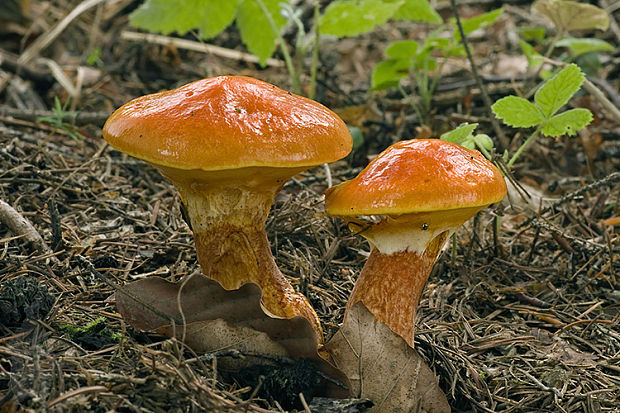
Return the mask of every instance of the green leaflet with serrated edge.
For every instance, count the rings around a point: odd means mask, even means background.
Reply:
[[[491,108],[496,117],[502,119],[508,125],[514,127],[531,127],[540,124],[545,118],[543,114],[534,104],[523,98],[515,96],[507,96],[494,103]]]
[[[548,118],[555,114],[559,109],[567,103],[570,99],[580,88],[585,78],[579,67],[573,63],[564,68],[558,73],[544,84],[535,94],[535,103],[542,112]]]
[[[581,108],[568,110],[560,114],[554,116],[545,122],[540,132],[544,135],[554,137],[565,135],[574,136],[576,132],[589,124],[593,118],[592,114],[589,110]]]

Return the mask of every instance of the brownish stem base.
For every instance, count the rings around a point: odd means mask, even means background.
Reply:
[[[229,223],[220,223],[211,225],[208,232],[194,232],[198,258],[204,274],[208,277],[216,280],[226,289],[230,290],[237,289],[247,283],[255,283],[261,288],[263,305],[267,311],[278,317],[289,318],[300,315],[307,318],[313,325],[316,331],[321,331],[318,317],[305,297],[294,289],[277,267],[271,253],[267,237],[264,231],[251,228],[241,228]]]
[[[425,250],[422,254],[412,251],[402,251],[391,254],[383,254],[378,249],[373,248],[367,262],[363,268],[348,302],[345,317],[350,309],[356,302],[361,301],[377,319],[385,324],[393,331],[404,339],[410,346],[414,347],[415,318],[419,301],[433,266],[447,237],[447,232],[443,232],[429,242]]]

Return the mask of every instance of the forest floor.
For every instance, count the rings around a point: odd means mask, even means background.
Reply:
[[[276,402],[262,400],[253,387],[222,378],[217,369],[217,357],[199,358],[173,340],[154,333],[137,332],[123,321],[114,303],[114,288],[148,276],[177,281],[199,269],[190,230],[181,214],[178,192],[151,166],[113,150],[102,138],[101,125],[113,110],[132,98],[219,74],[251,75],[287,89],[291,86],[284,66],[259,67],[251,62],[123,37],[123,32],[135,32],[127,20],[135,1],[103,3],[78,15],[55,37],[40,48],[29,49],[79,4],[65,0],[32,3],[29,22],[19,22],[15,16],[0,16],[0,46],[0,197],[32,224],[45,243],[38,245],[15,233],[0,219],[0,342],[0,411],[282,411]],[[447,247],[435,267],[421,301],[417,318],[416,349],[434,372],[454,412],[620,412],[620,225],[620,125],[586,92],[570,104],[591,109],[596,120],[576,137],[540,138],[527,149],[511,171],[531,197],[513,197],[482,212],[457,232],[456,243]],[[398,140],[444,133],[465,121],[481,123],[477,131],[495,135],[466,58],[450,58],[433,97],[432,123],[423,128],[405,100],[395,92],[370,92],[371,69],[383,58],[384,47],[394,40],[423,37],[431,29],[418,23],[400,22],[383,25],[369,34],[343,40],[322,40],[316,99],[362,130],[365,140],[349,157],[331,165],[334,184],[355,176],[376,154]],[[299,291],[306,295],[320,317],[328,339],[342,323],[346,301],[370,249],[340,221],[324,215],[322,194],[328,185],[323,167],[298,174],[278,195],[266,225],[276,263]],[[531,89],[537,83],[526,78],[527,62],[513,38],[517,27],[529,24],[529,3],[509,2],[498,22],[470,40],[474,55],[492,99]],[[617,47],[601,57],[602,64],[593,76],[610,88],[610,100],[618,99],[620,64],[618,30],[594,34]],[[231,28],[212,41],[219,46],[243,52],[237,32]],[[459,11],[468,17],[494,8],[491,2],[466,2]],[[76,115],[61,123],[54,116],[55,97]],[[524,140],[522,132],[503,126],[512,152]],[[26,50],[34,54],[19,69],[13,64]],[[452,13],[446,4],[438,10],[447,19]],[[10,305],[20,322],[11,325]],[[19,309],[35,316],[19,320]],[[35,298],[37,304],[24,307],[23,300]]]

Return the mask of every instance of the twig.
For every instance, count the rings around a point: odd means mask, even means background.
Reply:
[[[137,41],[141,41],[163,45],[167,45],[182,49],[195,51],[204,53],[211,54],[230,59],[252,63],[259,63],[259,59],[254,55],[203,43],[189,40],[159,35],[124,31],[121,34],[121,39]],[[284,63],[278,59],[268,58],[264,64],[274,67],[283,67]]]
[[[39,251],[46,253],[52,253],[51,250],[43,240],[41,236],[29,221],[10,205],[2,200],[0,200],[0,222],[7,226],[11,231],[17,235],[23,235],[25,239],[29,242]]]
[[[457,26],[459,31],[464,48],[471,66],[472,73],[480,90],[484,104],[489,114],[492,126],[503,148],[508,148],[510,143],[503,132],[491,109],[492,103],[485,86],[478,73],[474,59],[468,44],[464,30],[461,22],[456,3],[456,0],[450,0],[451,6],[456,19]]]
[[[303,394],[303,392],[300,392],[299,395],[300,400],[304,409],[304,412],[307,413],[311,413],[311,411],[307,403]]]
[[[620,180],[620,172],[615,172],[605,177],[592,183],[576,190],[564,196],[550,205],[542,209],[539,215],[529,218],[519,225],[518,228],[522,228],[546,213],[557,208],[561,205],[583,195],[588,192],[602,187],[611,186]]]
[[[57,251],[63,247],[63,241],[60,216],[55,200],[53,198],[48,201],[48,211],[50,215],[50,219],[52,230],[52,239],[51,244],[54,251]]]
[[[88,387],[83,387],[72,390],[65,393],[53,400],[48,403],[46,407],[50,408],[59,403],[69,398],[88,393],[108,392],[107,387],[103,386],[86,386]]]
[[[104,124],[110,114],[106,112],[66,112],[63,117],[63,121],[77,126],[90,125],[94,125],[100,127]],[[6,106],[0,106],[0,117],[11,117],[15,119],[30,122],[38,122],[37,119],[44,117],[51,117],[55,115],[50,111],[43,111],[23,110]]]
[[[18,58],[3,50],[0,50],[0,69],[8,71],[26,79],[31,80],[37,84],[37,86],[47,89],[51,85],[54,83],[55,79],[46,71],[38,69],[29,65],[18,63]]]
[[[604,9],[608,12],[610,17],[609,21],[611,30],[614,34],[618,42],[620,43],[620,28],[611,11],[611,8],[607,0],[600,0],[599,2],[603,9]]]
[[[18,64],[24,64],[29,62],[54,41],[74,19],[86,11],[98,5],[106,0],[85,0],[76,7],[63,19],[53,28],[40,36],[22,53],[18,60]],[[109,3],[113,3],[119,0],[107,0]]]

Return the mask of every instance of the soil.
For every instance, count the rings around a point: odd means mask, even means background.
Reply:
[[[198,269],[191,232],[183,217],[179,196],[154,168],[108,147],[100,133],[104,121],[115,108],[135,97],[217,74],[248,74],[290,90],[291,84],[284,67],[265,67],[216,55],[120,38],[123,31],[134,31],[127,18],[137,3],[127,0],[103,4],[81,13],[31,59],[19,67],[12,63],[79,5],[74,0],[31,3],[29,19],[9,7],[0,14],[0,199],[14,208],[43,238],[39,245],[0,220],[0,411],[277,411],[306,408],[291,396],[306,389],[278,385],[291,365],[277,364],[276,375],[262,367],[256,375],[268,377],[285,396],[269,393],[254,380],[223,379],[217,371],[217,357],[199,357],[177,341],[153,333],[136,331],[124,322],[114,306],[114,288],[145,277],[162,277],[175,282]],[[511,176],[523,187],[502,203],[486,209],[460,229],[435,266],[417,312],[416,349],[435,372],[454,412],[620,412],[620,249],[618,234],[620,211],[620,125],[592,94],[582,93],[569,105],[590,108],[596,120],[577,136],[536,140],[513,166]],[[348,124],[359,127],[365,138],[349,157],[330,166],[334,184],[353,177],[379,152],[400,139],[438,135],[466,121],[479,123],[478,132],[496,136],[465,57],[448,60],[432,102],[431,123],[422,126],[406,101],[396,91],[372,92],[368,81],[387,44],[405,38],[423,38],[432,28],[415,22],[391,22],[364,36],[322,40],[316,99],[338,112]],[[324,213],[322,194],[328,185],[324,167],[297,174],[277,196],[266,226],[277,265],[297,289],[306,295],[321,319],[327,339],[332,336],[342,322],[347,298],[370,251],[367,243]],[[518,28],[532,25],[528,3],[510,1],[498,23],[470,39],[474,57],[493,101],[511,93],[525,94],[537,83],[526,77],[524,59],[514,38]],[[586,32],[614,45],[615,51],[601,55],[591,78],[614,103],[620,86],[617,25],[607,32]],[[245,52],[236,29],[229,29],[208,43]],[[464,17],[492,9],[493,2],[459,2]],[[525,138],[525,132],[501,126],[511,154]],[[52,111],[56,99],[70,115],[59,122]],[[73,86],[63,85],[60,77],[44,59],[52,60]],[[365,402],[351,402],[339,411],[364,411]],[[443,17],[452,15],[448,5],[438,5]],[[499,154],[504,144],[495,137]]]

